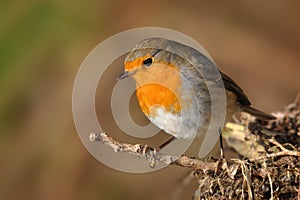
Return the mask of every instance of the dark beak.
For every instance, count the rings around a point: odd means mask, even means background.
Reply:
[[[117,81],[124,79],[134,74],[136,72],[134,71],[125,71],[119,75],[117,79]]]

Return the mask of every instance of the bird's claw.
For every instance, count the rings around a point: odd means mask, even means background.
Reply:
[[[156,164],[156,157],[157,153],[156,149],[149,146],[150,145],[145,145],[144,149],[143,150],[143,154],[145,158],[149,161],[149,166],[152,168],[154,168]]]

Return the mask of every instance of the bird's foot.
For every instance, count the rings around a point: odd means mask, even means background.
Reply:
[[[143,154],[145,158],[149,161],[149,166],[152,168],[154,168],[156,164],[156,159],[157,151],[156,149],[149,146],[150,145],[145,145],[145,147],[143,149]]]

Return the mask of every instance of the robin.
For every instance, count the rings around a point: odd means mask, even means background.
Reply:
[[[191,47],[178,42],[162,38],[149,38],[138,43],[137,46],[130,51],[124,61],[125,69],[123,73],[118,77],[119,80],[128,77],[132,77],[136,83],[136,96],[140,107],[142,111],[152,123],[169,134],[173,136],[172,138],[159,147],[161,148],[176,138],[185,139],[192,139],[199,134],[204,133],[210,123],[212,102],[208,87],[214,88],[218,96],[218,91],[225,88],[226,102],[224,102],[226,111],[226,117],[225,121],[227,121],[237,112],[243,111],[263,120],[268,120],[275,119],[275,117],[251,107],[251,104],[244,92],[230,77],[220,71],[216,68],[214,63],[206,56],[197,50]],[[224,84],[219,84],[221,80]],[[218,73],[213,69],[217,69]]]

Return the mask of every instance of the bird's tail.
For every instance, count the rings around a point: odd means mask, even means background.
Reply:
[[[272,120],[277,118],[272,115],[261,111],[249,106],[246,106],[242,108],[242,111],[246,112],[260,119],[267,120]]]

